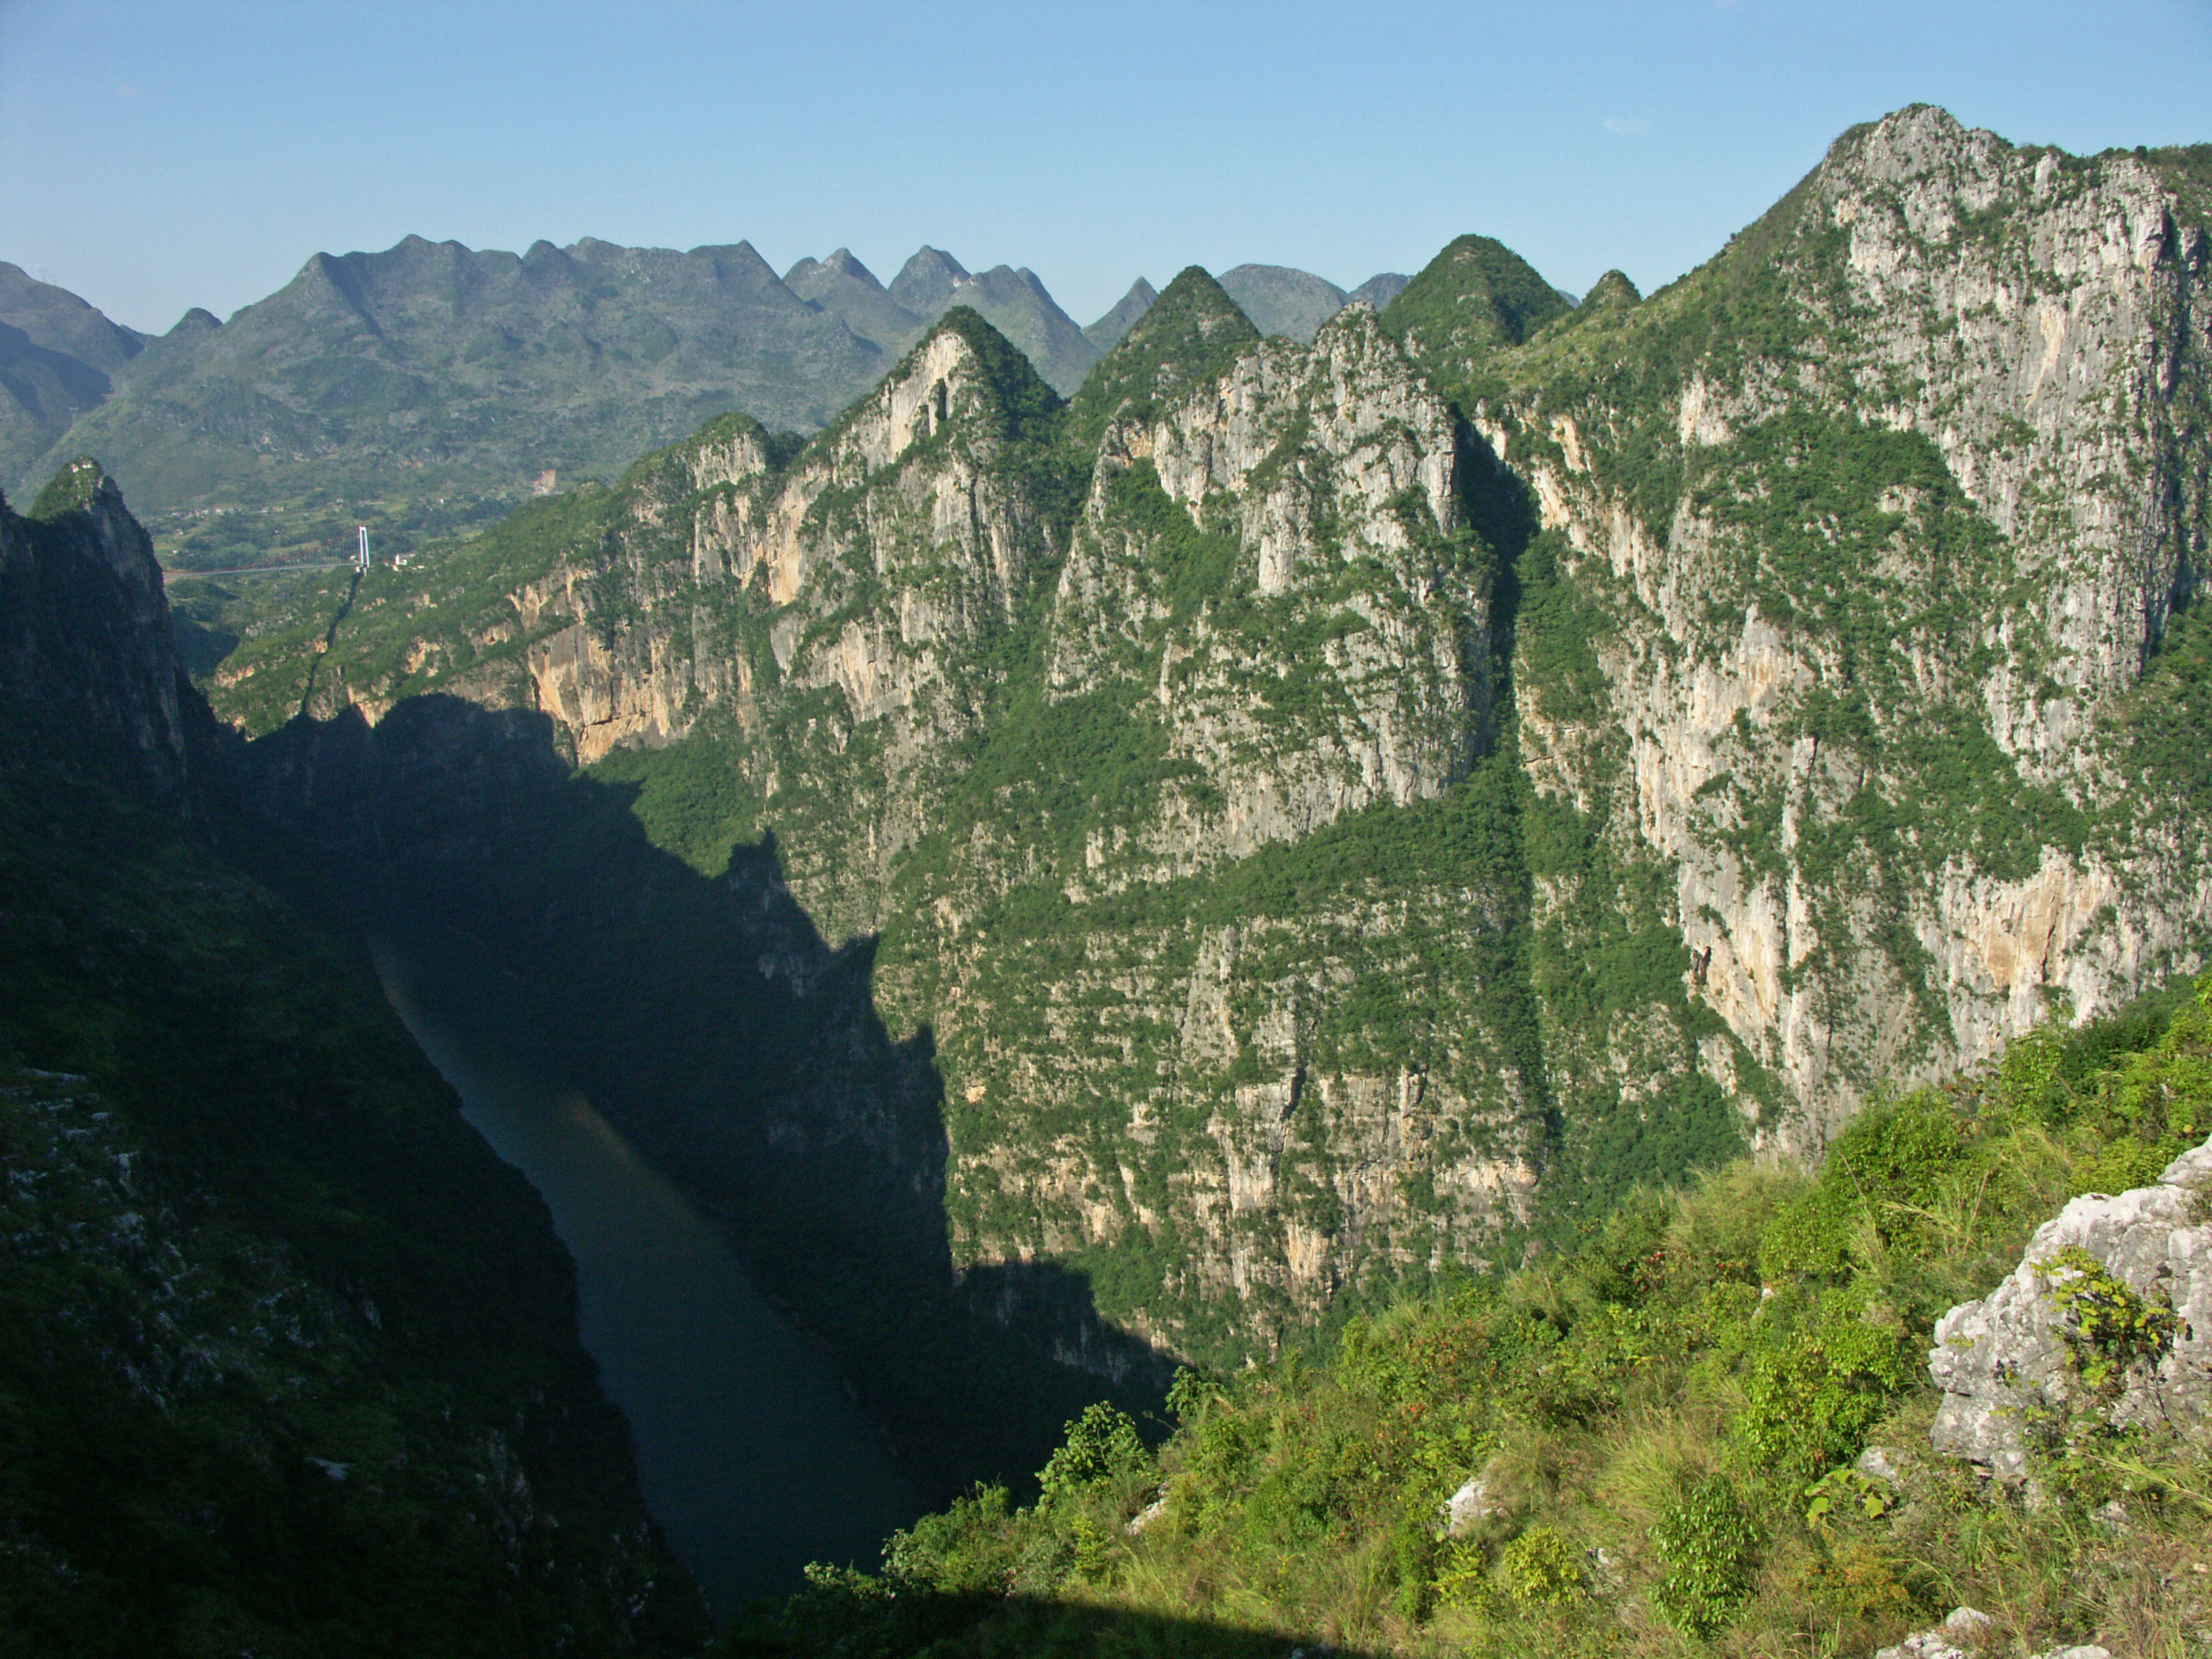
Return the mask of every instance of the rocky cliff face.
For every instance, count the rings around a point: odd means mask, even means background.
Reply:
[[[944,1215],[958,1272],[1047,1258],[1080,1267],[1115,1316],[1179,1348],[1231,1354],[1316,1315],[1335,1295],[1491,1260],[1622,1188],[1752,1144],[1809,1156],[1876,1079],[1969,1065],[2063,999],[2086,1014],[2200,958],[2211,922],[2197,585],[2207,554],[2205,211],[2185,166],[2018,149],[1920,109],[1849,135],[1799,189],[1710,265],[1648,301],[1610,281],[1575,312],[1506,249],[1462,238],[1378,317],[1355,303],[1304,346],[1260,339],[1203,272],[1177,279],[1063,409],[981,320],[957,314],[795,459],[735,421],[641,465],[620,488],[552,501],[428,570],[373,575],[319,658],[277,628],[226,663],[240,718],[350,702],[372,716],[423,690],[550,714],[579,759],[638,782],[638,814],[705,868],[766,830],[794,896],[829,938],[873,935],[876,1005],[894,1031],[927,1034],[945,1090]]]
[[[1491,741],[1491,570],[1462,515],[1463,455],[1455,423],[1364,308],[1325,328],[1310,351],[1273,342],[1144,418],[1109,421],[1035,645],[1034,681],[951,796],[952,818],[899,874],[880,994],[907,1018],[933,1022],[951,1098],[948,1204],[959,1253],[981,1261],[1036,1254],[1080,1259],[1126,1282],[1150,1268],[1162,1286],[1119,1311],[1173,1342],[1204,1335],[1209,1310],[1240,1305],[1255,1328],[1311,1316],[1345,1283],[1478,1256],[1522,1210],[1533,1170],[1531,1091],[1488,1012],[1463,958],[1497,949],[1516,901],[1439,844],[1436,860],[1301,873],[1292,850],[1376,807],[1436,813]],[[1446,1006],[1422,1009],[1451,1036],[1384,1032],[1395,969],[1430,965]],[[1221,878],[1231,868],[1279,884],[1231,902]],[[1357,866],[1356,836],[1334,854]]]
[[[0,695],[47,713],[70,727],[75,741],[122,746],[158,793],[173,797],[183,787],[189,767],[186,705],[198,702],[179,667],[157,564],[145,532],[126,510],[118,490],[94,461],[81,459],[61,470],[40,495],[28,519],[18,518],[0,501]]]
[[[881,387],[786,467],[739,422],[653,461],[564,526],[571,538],[506,591],[465,597],[410,570],[372,577],[312,668],[309,712],[382,714],[422,690],[545,711],[587,764],[623,744],[719,744],[742,827],[772,824],[790,890],[830,938],[881,933],[876,994],[894,1030],[931,1029],[955,1127],[944,1200],[962,1266],[1158,1252],[1170,1284],[1115,1310],[1161,1334],[1285,1318],[1310,1316],[1350,1279],[1460,1262],[1526,1217],[1542,1109],[1503,996],[1504,937],[1519,902],[1492,811],[1446,801],[1495,744],[1494,562],[1468,522],[1465,430],[1362,305],[1330,324],[1310,349],[1258,340],[1217,287],[1194,273],[1132,331],[1129,394],[1061,413],[1023,362],[976,319],[940,326]],[[1354,836],[1310,875],[1283,856],[1319,832],[1380,809],[1425,812],[1457,839],[1431,863],[1403,836],[1364,871]],[[1440,1001],[1384,1036],[1368,1016],[1407,962],[1425,963]],[[225,665],[240,689],[301,662],[283,648]],[[1267,885],[1230,904],[1214,878],[1232,866]]]
[[[1611,324],[1573,319],[1522,349],[1470,366],[1476,424],[1530,483],[1564,623],[1534,642],[1581,654],[1580,684],[1522,653],[1522,757],[1539,794],[1571,807],[1622,866],[1650,872],[1656,913],[1691,951],[1703,1069],[1778,1146],[1810,1152],[1876,1079],[1973,1063],[2056,1006],[2089,1012],[2200,958],[2212,909],[2201,799],[2179,799],[2188,757],[2143,742],[2142,704],[2182,695],[2160,678],[2160,652],[2205,568],[2207,520],[2206,373],[2212,361],[2205,219],[2184,169],[2129,155],[2082,160],[2010,145],[1923,107],[1846,135],[1820,168],[1716,262]],[[1616,1032],[1589,1050],[1633,1074],[1635,1038]],[[1580,878],[1541,880],[1540,908]]]

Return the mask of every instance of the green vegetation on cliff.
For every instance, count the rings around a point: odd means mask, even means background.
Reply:
[[[1996,1620],[1984,1640],[2029,1653],[2092,1639],[2118,1653],[2179,1651],[2203,1622],[2190,1574],[2205,1570],[2203,1525],[2212,1514],[2202,1448],[2166,1431],[2094,1429],[2037,1465],[2033,1505],[1924,1449],[1936,1399],[1922,1364],[1936,1316],[2009,1273],[2031,1231],[2074,1194],[2142,1184],[2212,1129],[2212,976],[2079,1030],[2049,1026],[2015,1043],[1999,1065],[1944,1088],[1886,1097],[1839,1136],[1818,1176],[1739,1162],[1683,1190],[1638,1190],[1563,1258],[1352,1322],[1330,1346],[1220,1381],[1183,1372],[1170,1396],[1175,1432],[1152,1452],[1108,1408],[1073,1421],[1030,1508],[987,1487],[890,1540],[879,1576],[817,1569],[809,1590],[732,1636],[726,1652],[831,1651],[862,1656],[1094,1653],[1107,1631],[1126,1652],[1279,1654],[1294,1640],[1401,1654],[1863,1653],[1968,1603]]]
[[[1119,418],[1143,424],[1153,419],[1164,405],[1217,380],[1259,341],[1260,334],[1224,289],[1201,268],[1192,266],[1179,274],[1080,386],[1069,403],[1067,444],[1093,459],[1107,422]]]
[[[1643,1184],[1681,1183],[1747,1149],[1810,1160],[1883,1087],[1970,1065],[2064,998],[2101,1009],[2204,958],[2201,556],[2208,497],[2196,224],[2166,160],[2022,150],[1920,108],[1846,136],[1820,169],[1703,269],[1647,299],[1610,280],[1573,311],[1495,244],[1459,241],[1378,320],[1355,308],[1302,348],[1259,340],[1201,272],[1180,277],[1065,406],[981,318],[956,315],[795,457],[744,427],[718,428],[486,539],[254,618],[209,597],[217,704],[259,733],[250,763],[289,822],[346,840],[413,902],[494,923],[570,1042],[622,1054],[633,1127],[739,1226],[799,1236],[750,1194],[790,1161],[895,1210],[902,1249],[968,1299],[917,1353],[987,1307],[1133,1389],[1153,1358],[1102,1357],[1110,1327],[1225,1372],[1391,1301],[1568,1243]],[[716,1063],[754,994],[807,1003],[831,958],[799,1063]],[[469,794],[469,746],[501,732],[583,773],[519,804]],[[884,1296],[822,1252],[793,1297],[853,1350]],[[676,910],[685,941],[658,965],[639,919]],[[586,897],[605,848],[620,848],[627,898]],[[574,842],[532,815],[556,799],[591,822]],[[513,856],[471,863],[477,813]],[[2124,221],[2136,253],[2090,257]],[[325,786],[373,755],[354,795]]]
[[[1405,342],[1408,353],[1449,389],[1457,390],[1467,363],[1498,349],[1518,345],[1548,322],[1573,307],[1522,258],[1493,238],[1471,234],[1455,239],[1400,291],[1382,313],[1383,325]]]

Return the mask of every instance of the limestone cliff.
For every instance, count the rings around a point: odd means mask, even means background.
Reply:
[[[789,888],[828,937],[882,933],[876,994],[894,1029],[933,1032],[953,1146],[944,1192],[957,1264],[1047,1257],[1150,1261],[1112,1300],[1125,1319],[1180,1340],[1312,1316],[1343,1283],[1465,1262],[1525,1218],[1542,1136],[1540,1090],[1516,1016],[1505,939],[1522,902],[1496,800],[1453,798],[1497,740],[1493,556],[1468,523],[1468,491],[1496,480],[1455,417],[1360,304],[1304,348],[1259,340],[1211,280],[1190,272],[1132,330],[1099,393],[1066,410],[981,319],[954,313],[881,386],[793,459],[738,420],[641,465],[619,489],[549,503],[432,572],[375,572],[316,651],[275,629],[226,662],[235,710],[271,678],[315,715],[353,706],[373,719],[425,690],[550,714],[578,762],[677,743],[716,755],[732,830],[772,827]],[[1447,841],[1435,860],[1404,830],[1368,860],[1356,831],[1309,874],[1285,855],[1317,834],[1380,811],[1425,812]],[[1421,963],[1434,999],[1386,1034],[1373,1017],[1408,963]],[[1217,878],[1233,866],[1251,891],[1233,900]]]
[[[1523,629],[1520,668],[1522,757],[1539,795],[1571,808],[1621,867],[1650,872],[1652,914],[1691,953],[1692,1007],[1704,1070],[1777,1145],[1809,1153],[1876,1079],[1974,1063],[2056,1006],[2087,1015],[2201,959],[2212,910],[2202,797],[2185,798],[2188,754],[2146,742],[2144,708],[2184,695],[2160,670],[2206,564],[2210,239],[2190,173],[2170,160],[2019,149],[1922,106],[1846,135],[1819,169],[1716,261],[1652,300],[1558,323],[1523,347],[1458,365],[1477,427],[1529,483],[1542,532],[1547,625]],[[1675,1066],[1674,1042],[1562,1030],[1561,1043],[1635,1079]],[[1540,877],[1539,909],[1565,904],[1583,872]]]
[[[633,786],[647,826],[710,874],[766,831],[789,891],[828,939],[871,938],[875,1006],[895,1032],[929,1042],[944,1091],[943,1214],[956,1273],[1047,1259],[1079,1267],[1115,1317],[1184,1352],[1241,1353],[1353,1293],[1495,1261],[1622,1190],[1753,1144],[1810,1155],[1877,1079],[1970,1065],[2062,999],[2086,1016],[2202,957],[2212,921],[2198,585],[2207,553],[2207,212],[2190,165],[2018,149],[1920,108],[1849,134],[1800,188],[1707,266],[1648,301],[1612,278],[1575,310],[1504,248],[1462,238],[1378,316],[1355,302],[1305,346],[1263,340],[1202,271],[1176,279],[1064,407],[980,318],[954,312],[872,393],[794,457],[737,418],[638,466],[620,487],[552,500],[420,568],[372,574],[335,627],[310,606],[268,623],[217,671],[226,709],[251,726],[439,691],[548,715],[574,759]],[[817,969],[761,950],[794,986]]]

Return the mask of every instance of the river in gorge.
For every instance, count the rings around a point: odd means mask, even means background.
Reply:
[[[540,1191],[577,1266],[581,1342],[599,1365],[605,1390],[630,1422],[643,1495],[676,1553],[699,1579],[720,1620],[750,1597],[781,1598],[799,1587],[803,1565],[816,1560],[874,1568],[885,1535],[915,1519],[920,1505],[829,1362],[787,1318],[758,1294],[731,1246],[668,1182],[648,1166],[531,1039],[529,1021],[513,983],[452,938],[384,931],[372,943],[387,998],[428,1058],[460,1095],[466,1120]]]

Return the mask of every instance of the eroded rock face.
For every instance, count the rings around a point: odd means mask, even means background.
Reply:
[[[2058,1444],[2081,1417],[2116,1427],[2136,1426],[2185,1431],[2202,1427],[2212,1400],[2212,1227],[2204,1224],[2212,1194],[2212,1141],[2171,1164],[2158,1185],[2117,1194],[2079,1196],[2036,1232],[2018,1269],[1986,1298],[1954,1308],[1938,1322],[1929,1370],[1946,1396],[1931,1433],[1936,1449],[1984,1466],[2001,1480],[2026,1479],[2032,1449]],[[2093,1296],[2100,1310],[2122,1307],[2148,1334],[2112,1343],[2085,1334],[2080,1304]],[[2118,1287],[2134,1303],[2122,1306]]]
[[[580,763],[712,730],[805,910],[830,940],[889,931],[873,981],[887,1022],[933,1034],[951,1139],[944,1194],[957,1269],[1176,1245],[1158,1292],[1117,1311],[1143,1332],[1183,1342],[1194,1310],[1220,1308],[1240,1340],[1313,1316],[1348,1279],[1480,1261],[1528,1212],[1541,1091],[1494,1007],[1516,894],[1450,860],[1221,907],[1207,897],[1214,873],[1380,807],[1436,810],[1495,740],[1492,559],[1464,521],[1470,451],[1456,419],[1360,304],[1304,347],[1268,342],[1215,378],[1110,420],[1072,516],[1047,526],[1016,385],[977,336],[944,329],[785,471],[745,430],[710,435],[640,470],[603,521],[484,613],[445,673],[434,640],[384,653],[405,676],[380,682],[342,644],[318,680],[315,706],[382,714],[398,695],[428,689],[550,715]],[[1434,961],[1438,1005],[1413,1017],[1437,1039],[1374,1042],[1361,1008],[1413,959]],[[1003,920],[1012,895],[1042,896],[1056,916],[1044,937]],[[1062,769],[1084,781],[1073,799],[1052,793]]]
[[[2150,162],[2020,149],[1916,109],[1848,136],[1803,186],[1705,270],[1643,302],[1626,289],[1471,366],[1466,422],[1364,305],[1352,305],[1315,338],[1133,355],[1127,401],[1084,412],[1081,455],[982,331],[943,328],[787,468],[759,434],[719,429],[641,468],[596,520],[446,639],[330,663],[310,711],[437,690],[550,716],[577,760],[680,742],[709,744],[730,836],[770,832],[789,889],[830,940],[877,937],[872,992],[894,1030],[929,1035],[946,1105],[945,1220],[956,1268],[1060,1258],[1117,1283],[1115,1316],[1170,1345],[1262,1343],[1352,1283],[1498,1261],[1549,1183],[1565,1204],[1752,1147],[1811,1158],[1880,1079],[1929,1078],[1986,1057],[2064,999],[2086,1018],[2202,961],[2212,926],[2212,845],[2185,779],[2138,745],[2162,639],[2205,563],[2212,312],[2202,216]]]
[[[1328,325],[1310,351],[1273,341],[1151,425],[1109,429],[1085,513],[1060,574],[1054,609],[1049,683],[1060,696],[1091,696],[1119,681],[1158,703],[1172,757],[1191,763],[1213,799],[1178,792],[1158,818],[1137,832],[1135,866],[1103,844],[1085,862],[1109,885],[1195,872],[1273,842],[1295,841],[1369,805],[1432,799],[1468,771],[1490,718],[1488,574],[1437,557],[1460,525],[1460,447],[1449,409],[1411,376],[1404,358],[1362,304]],[[1200,526],[1210,514],[1235,545],[1267,613],[1234,622],[1162,592],[1156,538],[1119,520],[1111,507],[1117,480],[1147,463],[1164,495]],[[1285,717],[1283,692],[1319,683],[1324,710]],[[1285,635],[1317,622],[1313,656],[1303,658]],[[1366,562],[1382,571],[1340,594],[1347,568]]]
[[[2197,208],[2149,161],[2019,149],[1922,106],[1846,136],[1811,178],[1717,262],[1583,350],[1528,351],[1525,387],[1486,404],[1477,422],[1528,479],[1595,659],[1594,707],[1522,676],[1523,760],[1539,792],[1595,817],[1604,842],[1673,890],[1661,913],[1701,964],[1695,998],[1726,1024],[1700,1063],[1778,1150],[1813,1155],[1880,1078],[1929,1076],[1988,1057],[2063,1000],[2083,1017],[2201,961],[2212,917],[2203,821],[2150,799],[2124,726],[2145,664],[2205,568],[2208,459],[2198,426],[2212,356],[2211,244]],[[1590,1055],[1632,1076],[1673,1062],[1617,1036]],[[1686,359],[1678,378],[1634,374],[1638,340],[1667,341]],[[1626,360],[1603,392],[1552,367],[1593,356]],[[2001,840],[1988,813],[2021,814]]]
[[[146,780],[165,795],[175,795],[185,784],[191,751],[183,686],[159,567],[146,533],[128,512],[114,483],[92,459],[71,462],[48,486],[27,521],[0,504],[0,695],[29,704],[46,704],[82,722],[81,737],[118,741],[137,752]]]
[[[1502,1481],[1495,1459],[1481,1471],[1470,1476],[1438,1510],[1443,1535],[1459,1539],[1472,1534],[1484,1522],[1509,1516],[1513,1507],[1499,1495]]]
[[[957,1254],[984,1261],[1153,1251],[1177,1240],[1159,1291],[1122,1316],[1160,1341],[1189,1343],[1195,1309],[1231,1308],[1248,1337],[1312,1315],[1354,1278],[1480,1258],[1527,1211],[1535,1177],[1536,1090],[1463,971],[1449,973],[1447,1040],[1406,1054],[1382,1042],[1356,1055],[1339,1036],[1362,996],[1386,995],[1393,963],[1492,947],[1504,935],[1515,896],[1468,886],[1447,860],[1296,903],[1260,898],[1245,915],[1209,915],[1214,873],[1304,841],[1376,805],[1433,806],[1492,741],[1491,574],[1462,523],[1466,447],[1450,412],[1361,305],[1329,324],[1309,349],[1273,340],[1146,420],[1110,423],[1051,597],[1043,639],[1043,728],[1076,747],[1142,736],[1127,796],[1098,799],[1080,840],[1067,842],[1023,774],[975,815],[948,867],[913,896],[901,948],[878,980],[887,1005],[933,1026],[949,1087],[953,1148],[947,1195]],[[1001,894],[1049,881],[1082,959],[992,925]]]

